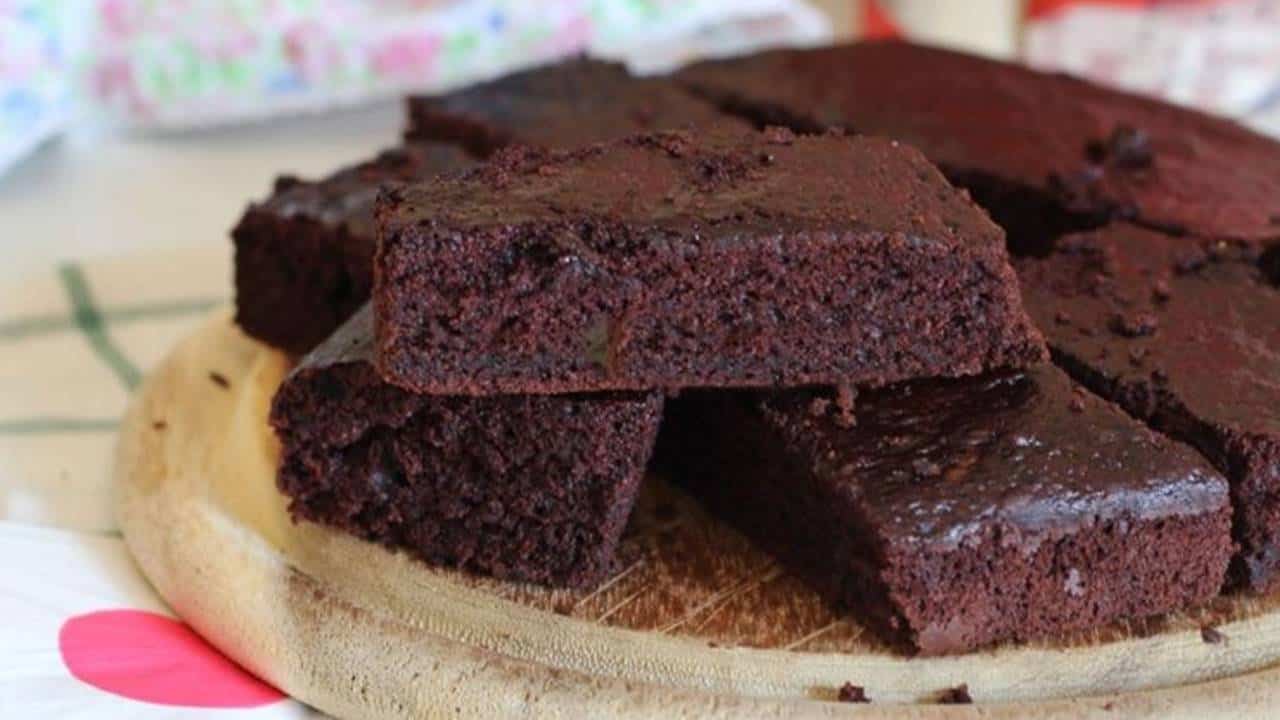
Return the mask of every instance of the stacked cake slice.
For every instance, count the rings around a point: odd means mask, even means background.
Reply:
[[[606,578],[651,456],[666,476],[894,644],[923,653],[954,653],[1004,640],[1042,637],[1196,605],[1220,592],[1234,551],[1242,580],[1265,589],[1280,563],[1276,403],[1280,254],[1266,217],[1275,145],[1227,123],[1054,76],[909,45],[866,45],[771,53],[699,66],[674,79],[630,77],[621,67],[582,60],[532,71],[438,98],[412,99],[406,147],[317,183],[285,182],[236,228],[238,317],[248,333],[297,355],[313,347],[278,391],[271,420],[284,446],[279,481],[294,513],[441,564],[514,580],[585,588]],[[1015,236],[1011,263],[1004,230],[947,179],[966,185]],[[1059,124],[1023,123],[1031,107],[1052,108]]]
[[[285,446],[278,480],[296,516],[333,525],[366,538],[411,551],[429,561],[514,579],[574,587],[599,582],[612,568],[613,553],[631,510],[657,433],[664,397],[654,392],[471,397],[415,394],[384,381],[374,368],[372,314],[367,306],[306,358],[282,386],[274,403],[272,420]]]
[[[657,433],[663,392],[692,387],[785,387],[818,384],[882,384],[922,375],[962,376],[1042,360],[1043,343],[1024,313],[999,230],[915,151],[884,140],[716,129],[646,134],[572,151],[509,150],[471,171],[385,190],[378,207],[373,303],[303,361],[278,394],[272,419],[285,444],[281,483],[297,514],[412,550],[425,558],[509,578],[586,585],[606,574]]]

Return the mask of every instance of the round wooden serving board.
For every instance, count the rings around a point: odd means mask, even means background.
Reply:
[[[835,717],[858,713],[878,717],[1265,717],[1280,705],[1280,598],[1222,598],[1210,608],[1042,644],[1009,646],[952,658],[909,658],[886,649],[852,620],[828,609],[813,593],[738,535],[711,520],[658,479],[651,479],[625,539],[619,573],[595,590],[572,592],[499,582],[439,569],[319,526],[291,523],[273,481],[278,448],[265,420],[271,396],[287,369],[287,359],[242,335],[221,311],[175,349],[137,396],[121,434],[116,471],[119,517],[129,546],[146,576],[184,619],[228,655],[297,698],[340,718],[479,717]],[[938,705],[939,692],[965,682],[977,705]],[[864,686],[872,705],[834,702],[843,683]]]

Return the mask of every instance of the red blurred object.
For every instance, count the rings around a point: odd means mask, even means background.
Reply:
[[[1030,0],[1027,6],[1027,18],[1032,19],[1039,19],[1047,17],[1066,9],[1070,9],[1084,5],[1097,5],[1101,6],[1139,8],[1152,7],[1163,5],[1206,5],[1218,3],[1225,0]]]
[[[882,6],[878,0],[867,0],[863,7],[862,32],[863,37],[874,39],[895,39],[903,37],[902,30],[889,13]]]

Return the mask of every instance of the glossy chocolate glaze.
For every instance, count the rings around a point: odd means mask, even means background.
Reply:
[[[387,183],[422,181],[443,173],[467,168],[475,163],[461,148],[435,143],[408,143],[400,147],[384,151],[372,160],[342,169],[319,181],[304,181],[289,177],[278,178],[274,194],[257,206],[263,212],[274,213],[286,218],[307,218],[329,226],[344,226],[352,235],[372,246],[374,240],[373,209],[379,189]]]
[[[858,393],[853,424],[828,392],[796,391],[767,394],[689,393],[670,403],[657,450],[660,466],[721,518],[728,520],[841,607],[851,609],[890,641],[925,654],[960,652],[1007,639],[1027,639],[1180,608],[1212,597],[1220,589],[1232,549],[1226,481],[1193,450],[1156,434],[1109,403],[1077,387],[1056,367],[1044,365],[1027,371],[959,380],[916,381]]]
[[[1139,426],[1112,405],[1084,391],[1053,367],[1043,366],[1029,371],[956,381],[921,381],[858,394],[856,427],[845,427],[826,412],[814,413],[812,396],[800,393],[782,395],[762,405],[763,416],[784,441],[785,452],[804,459],[816,479],[857,504],[862,515],[888,543],[924,544],[937,551],[954,550],[993,522],[1001,526],[1003,542],[1016,543],[1030,552],[1040,543],[1122,516],[1144,519],[1219,510],[1225,503],[1225,482],[1192,449]]]
[[[1017,261],[1027,307],[1047,334],[1056,359],[1083,382],[1164,431],[1198,447],[1231,477],[1237,508],[1237,535],[1250,586],[1260,589],[1272,583],[1280,558],[1280,395],[1280,292],[1266,271],[1272,261],[1223,243],[1211,246],[1126,225],[1116,225],[1098,232],[1062,238],[1050,258]]]
[[[974,174],[1042,192],[1070,210],[1089,216],[1133,217],[1144,223],[1204,237],[1272,241],[1280,236],[1280,144],[1227,120],[1094,85],[1065,75],[1040,73],[1020,66],[949,51],[898,42],[867,43],[800,50],[781,50],[692,66],[679,74],[679,80],[732,108],[764,120],[811,130],[833,125],[857,132],[891,136],[915,146],[959,180]]]

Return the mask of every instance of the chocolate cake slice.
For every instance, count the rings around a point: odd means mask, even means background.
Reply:
[[[472,163],[461,150],[443,145],[413,144],[383,153],[372,160],[339,171],[321,181],[305,181],[289,176],[278,178],[271,197],[250,206],[232,232],[235,251],[236,321],[247,334],[271,345],[301,355],[326,338],[369,297],[372,281],[372,258],[374,250],[373,203],[379,186],[385,182],[422,180]]]
[[[722,125],[748,129],[747,122],[720,111],[711,103],[695,96],[667,78],[632,76],[622,64],[578,58],[513,74],[441,96],[416,96],[407,101],[408,123],[405,134],[408,139],[459,143],[478,156],[487,156],[501,147],[515,143],[558,148],[578,147],[645,131]]]
[[[1142,223],[1200,237],[1255,243],[1280,238],[1280,144],[1230,121],[1103,87],[1073,77],[1037,72],[1024,67],[945,50],[897,42],[872,42],[812,49],[782,50],[696,65],[681,72],[678,79],[708,97],[760,121],[813,131],[832,125],[858,132],[893,137],[918,147],[956,182],[969,188],[1007,230],[1018,248],[1034,251],[1035,242],[1065,230],[1080,230],[1113,217],[1132,218]]]
[[[513,149],[473,172],[389,192],[379,204],[375,291],[379,369],[388,380],[415,391],[442,394],[548,393],[703,386],[760,386],[835,383],[882,384],[911,377],[971,375],[996,367],[1021,366],[1043,358],[1042,339],[1024,314],[1000,230],[916,151],[879,138],[799,137],[777,128],[765,132],[655,133],[572,151]]]
[[[1037,638],[1182,608],[1213,597],[1221,586],[1232,549],[1227,483],[1193,450],[1154,433],[1107,402],[1085,392],[1050,364],[1030,370],[955,380],[918,381],[858,394],[854,421],[850,423],[827,393],[804,391],[773,393],[690,392],[670,404],[658,451],[664,465],[714,513],[732,523],[839,604],[852,609],[890,642],[930,655],[965,651],[1002,640]]]
[[[664,400],[658,393],[612,393],[584,396],[511,396],[472,398],[413,395],[381,381],[369,360],[372,343],[371,312],[362,310],[288,375],[275,399],[270,419],[284,447],[278,481],[295,518],[323,523],[437,563],[514,580],[569,586],[591,585],[611,571],[617,542],[629,515],[654,441]]]
[[[1162,431],[1199,448],[1231,481],[1239,555],[1234,578],[1259,591],[1276,587],[1280,566],[1280,289],[1267,271],[1271,262],[1227,244],[1212,247],[1122,224],[1092,233],[1062,238],[1049,258],[1020,260],[1017,265],[1029,309],[1047,335],[1055,360],[1081,382]]]

